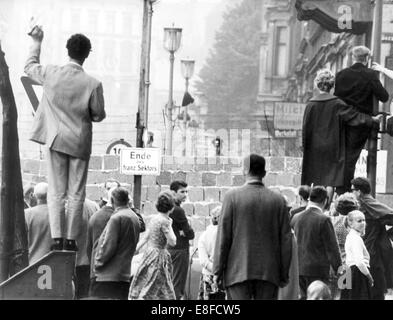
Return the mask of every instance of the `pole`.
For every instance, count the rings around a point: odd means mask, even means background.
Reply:
[[[373,24],[372,43],[373,61],[380,63],[381,57],[381,48],[382,28],[383,6],[383,0],[375,0],[374,15]],[[378,128],[373,128],[370,135],[368,142],[367,170],[368,178],[371,184],[371,193],[375,198],[376,190],[376,176],[377,156]],[[373,110],[373,115],[376,115],[379,111],[379,104],[378,100],[374,97]]]
[[[184,128],[183,137],[183,156],[186,156],[186,148],[187,130],[187,109],[188,109],[187,105],[185,106],[184,107],[183,124]],[[190,78],[186,77],[186,91],[184,92],[188,92],[189,83],[189,79]]]
[[[0,42],[0,93],[3,109],[3,126],[1,176],[0,233],[0,283],[7,279],[11,275],[28,266],[27,235],[24,214],[23,192],[19,152],[19,143],[17,127],[17,111],[12,88],[9,77],[8,67],[4,58],[4,53],[1,48]]]
[[[172,155],[172,144],[173,130],[172,121],[173,99],[173,81],[174,63],[174,59],[175,59],[173,51],[170,51],[170,67],[169,88],[169,95],[167,109],[168,107],[168,125],[166,141],[166,154],[168,155]]]
[[[140,72],[139,91],[138,109],[136,123],[137,132],[136,143],[136,147],[143,148],[144,146],[143,138],[145,129],[147,130],[148,111],[150,76],[150,60],[151,38],[151,28],[152,22],[153,6],[150,0],[144,0],[143,19],[142,35],[141,54]],[[137,210],[141,210],[141,200],[142,178],[141,174],[134,176],[134,188],[133,192],[134,206]]]

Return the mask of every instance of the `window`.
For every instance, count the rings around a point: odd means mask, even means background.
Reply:
[[[122,73],[126,73],[128,74],[132,73],[133,61],[133,49],[132,42],[130,41],[124,41],[121,43],[120,56],[120,70]]]
[[[80,30],[81,28],[81,10],[76,8],[71,10],[71,30]]]
[[[93,33],[97,33],[98,27],[98,11],[96,10],[90,10],[88,16],[88,28],[89,32]]]
[[[107,30],[106,30],[108,34],[114,34],[116,31],[116,27],[115,29],[116,23],[116,21],[115,12],[107,12],[106,15],[106,26]]]
[[[276,28],[275,46],[274,59],[274,71],[273,76],[286,76],[287,72],[288,48],[288,27],[280,26]]]
[[[124,12],[122,16],[122,30],[123,34],[128,36],[132,35],[132,24],[133,20],[132,17],[132,13],[130,12]]]

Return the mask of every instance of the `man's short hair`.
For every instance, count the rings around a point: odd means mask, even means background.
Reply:
[[[352,184],[355,190],[359,190],[360,191],[364,194],[370,194],[371,192],[371,185],[368,179],[363,177],[358,177],[351,180],[351,184]]]
[[[298,193],[301,198],[306,201],[309,199],[310,193],[311,188],[307,185],[303,185],[299,187]]]
[[[173,181],[170,185],[170,190],[175,191],[173,192],[177,192],[179,189],[183,188],[187,188],[188,184],[184,181],[180,180],[177,180]]]
[[[356,62],[366,62],[371,53],[370,49],[364,46],[355,46],[357,47],[353,47],[352,52],[353,57]]]
[[[112,186],[107,186],[110,184],[116,184],[116,187],[120,187],[121,185],[119,181],[113,178],[110,178],[106,180],[104,184],[104,188],[107,190],[111,189],[112,188],[114,187]]]
[[[112,192],[112,198],[114,199],[114,203],[117,205],[122,206],[128,205],[129,198],[129,194],[127,190],[125,188],[121,187],[116,187]]]
[[[326,188],[322,186],[316,186],[312,188],[310,194],[310,201],[316,203],[321,204],[326,200],[328,196]]]
[[[34,188],[34,196],[38,199],[42,200],[46,200],[47,198],[48,187],[48,183],[44,182],[39,182]]]
[[[263,156],[262,156],[255,154],[250,154],[250,155],[244,158],[243,166],[246,173],[253,176],[257,176],[262,178],[266,175],[265,166],[266,162]]]
[[[74,34],[69,38],[67,42],[66,47],[68,50],[68,54],[72,59],[81,60],[83,61],[88,57],[91,50],[91,43],[90,41],[85,35],[81,34]]]
[[[307,291],[307,299],[310,300],[330,300],[332,299],[331,294],[331,292],[328,286],[323,282],[319,280],[315,280],[317,281],[314,281],[308,286]]]

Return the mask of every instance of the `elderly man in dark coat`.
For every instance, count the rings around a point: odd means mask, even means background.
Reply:
[[[374,117],[358,111],[353,107],[348,105],[338,98],[330,93],[334,85],[335,77],[329,69],[324,69],[319,71],[315,80],[315,85],[319,91],[319,94],[313,97],[307,105],[305,110],[303,122],[303,152],[304,152],[301,183],[309,185],[313,184],[334,187],[343,187],[346,157],[346,149],[348,146],[346,140],[346,134],[347,126],[358,126],[362,125],[371,128],[373,123],[378,124],[380,117]]]
[[[351,67],[344,69],[337,73],[336,78],[335,95],[350,105],[356,108],[357,111],[370,115],[373,115],[373,101],[374,97],[383,102],[388,101],[389,95],[381,83],[377,72],[367,67],[370,56],[370,51],[367,47],[361,46],[357,46],[352,49],[352,58],[354,63]],[[354,175],[356,163],[363,148],[370,134],[371,130],[370,126],[361,125],[359,126],[348,126],[346,134],[346,157],[344,187],[337,190],[339,194],[346,192],[350,192],[351,183],[350,182]]]
[[[227,290],[228,298],[237,300],[260,299],[277,299],[278,288],[286,285],[289,280],[289,269],[291,260],[292,238],[289,222],[289,216],[285,200],[281,195],[274,192],[265,187],[262,180],[265,175],[265,159],[261,156],[252,154],[244,159],[244,172],[247,176],[245,185],[227,192],[224,199],[218,229],[213,261],[213,274],[217,284],[223,283]]]

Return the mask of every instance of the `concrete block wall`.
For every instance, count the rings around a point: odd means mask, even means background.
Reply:
[[[193,158],[187,157],[179,158],[163,156],[160,176],[143,176],[141,197],[142,203],[142,212],[148,222],[150,215],[156,213],[155,202],[160,191],[168,189],[171,181],[178,179],[186,181],[189,186],[189,193],[188,198],[183,207],[198,237],[210,222],[210,212],[223,201],[225,194],[230,188],[243,185],[246,180],[242,174],[241,158],[220,157],[216,158]],[[118,156],[112,155],[93,155],[90,159],[86,190],[88,199],[97,201],[102,197],[106,197],[104,186],[105,181],[110,178],[116,179],[132,193],[134,179],[133,175],[125,175],[120,172],[120,160]],[[290,203],[295,202],[296,188],[300,183],[301,158],[278,157],[266,158],[267,175],[265,179],[265,184],[286,195]],[[21,161],[23,184],[34,183],[46,180],[46,160],[23,159]]]

